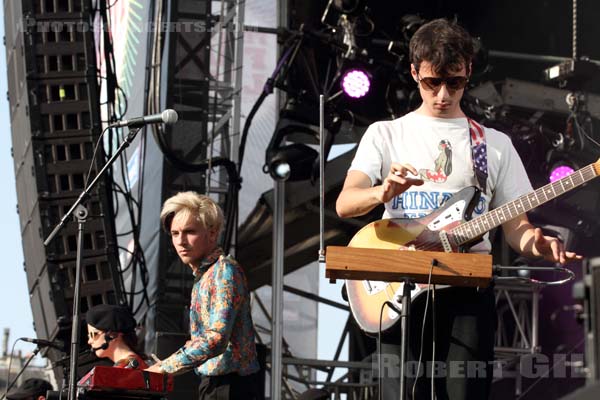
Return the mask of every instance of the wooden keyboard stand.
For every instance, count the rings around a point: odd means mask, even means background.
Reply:
[[[406,369],[406,363],[408,358],[411,299],[411,289],[414,283],[427,283],[431,274],[431,282],[435,284],[444,284],[458,286],[470,286],[487,287],[491,281],[492,271],[492,255],[482,254],[456,253],[365,248],[334,246],[328,246],[326,250],[326,277],[333,282],[337,279],[364,280],[371,280],[393,282],[403,282],[402,305],[400,312],[401,335],[400,366],[400,400],[406,400],[407,396]]]
[[[492,277],[492,256],[487,254],[465,253],[454,253],[423,251],[413,251],[336,246],[328,246],[326,252],[326,277],[333,282],[337,279],[364,280],[372,280],[392,282],[399,282],[409,278],[416,283],[427,283],[432,261],[437,259],[437,263],[432,272],[432,283],[457,286],[488,287]]]

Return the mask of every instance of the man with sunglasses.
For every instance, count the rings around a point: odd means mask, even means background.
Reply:
[[[415,218],[427,215],[460,190],[469,186],[479,186],[483,193],[474,211],[475,216],[513,200],[532,190],[524,167],[508,136],[494,129],[486,128],[467,118],[459,105],[471,73],[471,65],[474,54],[473,39],[462,27],[445,19],[437,19],[422,26],[412,37],[410,43],[411,74],[418,87],[423,102],[416,110],[392,121],[381,121],[371,125],[362,137],[336,205],[338,214],[343,218],[364,215],[380,204],[385,206],[384,218]],[[490,393],[495,327],[495,303],[492,289],[445,287],[435,293],[435,324],[431,323],[431,303],[425,317],[425,296],[417,297],[413,303],[410,333],[410,358],[416,361],[422,354],[421,379],[410,382],[407,390],[417,398],[430,398],[431,364],[442,366],[433,373],[436,397],[442,399],[487,399]],[[542,257],[550,261],[563,263],[580,256],[566,251],[558,239],[542,235],[541,229],[531,226],[525,214],[503,224],[504,235],[511,247],[525,256]],[[382,348],[384,353],[397,355],[400,335],[397,331],[387,333]],[[489,253],[492,246],[486,234],[482,242],[472,247],[470,251]],[[390,383],[386,390],[397,389],[397,384]],[[397,398],[397,394],[386,393],[385,398]]]

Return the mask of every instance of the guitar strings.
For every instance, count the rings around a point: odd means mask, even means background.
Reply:
[[[524,202],[527,201],[531,207],[532,205],[530,196],[534,195],[535,199],[538,204],[536,207],[565,193],[572,189],[581,185],[596,177],[597,175],[594,168],[594,164],[589,164],[572,174],[555,182],[546,185],[539,188],[528,194],[522,196],[510,202],[491,210],[486,214],[493,224],[494,220],[494,213],[502,212],[504,215],[504,208],[510,215],[510,207],[514,207],[514,211],[518,211],[515,204],[519,201],[524,208],[528,208]],[[417,249],[425,251],[439,249],[441,245],[434,243],[427,243]],[[455,230],[465,228],[467,224],[472,224],[483,216],[464,223],[446,232],[450,233]],[[481,227],[486,228],[485,221],[482,221]],[[547,196],[551,188],[553,195]],[[501,223],[500,216],[496,216],[496,219]],[[574,178],[580,178],[579,180],[573,181]],[[567,183],[567,189],[565,189],[565,183]],[[540,200],[540,196],[543,196],[543,200]],[[492,229],[486,229],[484,233]],[[570,180],[570,188],[568,185]]]

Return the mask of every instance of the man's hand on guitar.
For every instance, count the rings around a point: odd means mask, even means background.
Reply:
[[[566,251],[562,242],[557,238],[549,236],[544,236],[540,228],[535,228],[533,250],[534,254],[544,258],[546,260],[556,262],[563,264],[569,261],[581,259],[583,257],[573,252]]]
[[[382,203],[386,203],[396,196],[402,193],[415,184],[417,186],[423,185],[424,181],[421,179],[407,177],[409,171],[413,176],[418,176],[418,171],[411,164],[404,164],[392,163],[391,166],[390,171],[384,180],[381,186],[381,198],[379,199]]]

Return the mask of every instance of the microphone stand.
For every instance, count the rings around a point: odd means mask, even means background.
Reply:
[[[92,181],[83,191],[68,211],[46,239],[43,246],[47,246],[62,228],[74,212],[78,223],[78,233],[76,254],[74,295],[73,306],[70,357],[70,370],[68,400],[75,400],[75,396],[79,347],[79,325],[81,279],[81,264],[83,248],[83,236],[85,223],[88,215],[88,211],[82,204],[87,198],[90,192],[107,170],[127,147],[131,144],[136,135],[141,128],[132,129],[116,151],[105,164]]]
[[[31,362],[35,356],[39,353],[40,349],[39,345],[33,351],[24,364],[17,375],[14,378],[7,387],[5,392],[0,399],[1,400],[5,399],[7,395],[10,390],[15,384],[21,375],[22,375],[26,368]],[[9,373],[10,375],[10,370]]]

